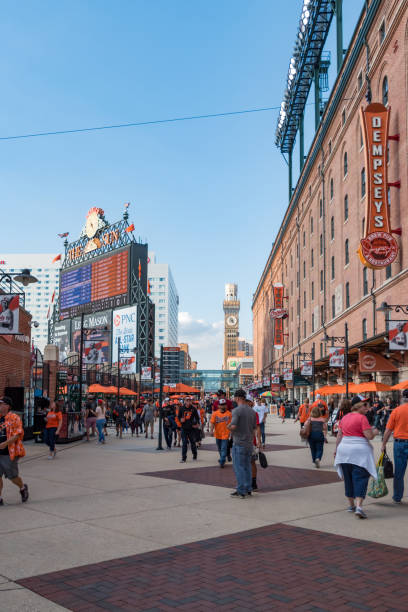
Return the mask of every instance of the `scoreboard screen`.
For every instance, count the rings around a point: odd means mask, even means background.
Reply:
[[[60,278],[60,319],[71,318],[77,316],[83,312],[91,312],[123,306],[128,304],[129,292],[129,248],[107,255],[106,255],[62,271]]]

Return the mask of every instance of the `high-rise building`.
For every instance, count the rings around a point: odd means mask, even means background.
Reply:
[[[244,355],[248,357],[253,356],[253,343],[249,342],[243,338],[239,338],[238,343],[238,351],[243,351]]]
[[[155,306],[155,353],[156,357],[160,357],[160,346],[173,347],[177,347],[178,335],[178,312],[179,298],[169,264],[157,263],[155,253],[149,253],[148,268],[148,277],[150,293],[150,297]]]
[[[238,350],[239,326],[239,320],[240,302],[238,299],[238,286],[235,284],[225,284],[225,298],[223,303],[224,317],[224,350],[223,369],[227,369],[227,363],[228,357],[235,356]]]
[[[191,358],[189,352],[189,345],[186,343],[179,343],[178,345],[180,349],[180,369],[191,369]]]
[[[32,316],[32,332],[31,336],[35,347],[43,351],[48,341],[48,321],[47,317],[48,309],[52,310],[52,306],[50,307],[53,295],[58,296],[60,262],[52,263],[55,253],[18,253],[0,255],[0,268],[5,272],[12,274],[20,272],[24,268],[29,268],[32,275],[38,279],[38,283],[34,283],[22,288],[25,294],[25,308]],[[34,320],[39,323],[38,327],[33,325]]]
[[[163,347],[163,362],[162,366],[163,370],[163,376],[164,384],[176,384],[180,382],[180,352],[181,352],[179,347]]]

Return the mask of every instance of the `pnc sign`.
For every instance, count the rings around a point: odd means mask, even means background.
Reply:
[[[367,198],[365,222],[365,235],[361,240],[358,252],[360,259],[364,265],[373,269],[380,269],[389,265],[397,258],[399,247],[395,239],[391,234],[388,199],[387,158],[388,133],[390,109],[379,103],[371,103],[364,109],[360,108],[360,114],[363,127],[367,178]]]

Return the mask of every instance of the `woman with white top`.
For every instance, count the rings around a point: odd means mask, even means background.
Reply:
[[[345,494],[349,501],[348,512],[354,512],[357,517],[363,519],[367,517],[361,506],[366,495],[370,475],[376,478],[377,474],[372,445],[368,442],[380,432],[375,428],[371,427],[366,416],[369,407],[367,399],[357,394],[351,401],[351,412],[345,415],[340,421],[336,444],[335,463],[339,476],[344,479],[345,489]]]
[[[106,408],[105,404],[103,400],[98,400],[98,402],[95,410],[96,416],[96,426],[98,431],[99,437],[98,444],[105,444],[104,427],[106,423],[106,418],[105,416],[106,412]]]

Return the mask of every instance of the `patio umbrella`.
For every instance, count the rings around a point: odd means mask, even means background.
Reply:
[[[280,395],[276,392],[266,391],[261,394],[260,397],[270,397],[278,395]]]
[[[374,381],[370,381],[368,382],[364,382],[357,385],[353,385],[354,387],[353,393],[363,393],[374,392],[389,391],[393,388],[389,385]]]
[[[404,380],[406,381],[401,381],[401,382],[391,387],[392,390],[401,390],[408,389],[408,380]]]
[[[137,394],[135,391],[122,387],[120,387],[120,395],[137,396]]]
[[[104,393],[105,391],[105,387],[101,385],[96,383],[97,384],[91,384],[88,388],[88,393]]]

